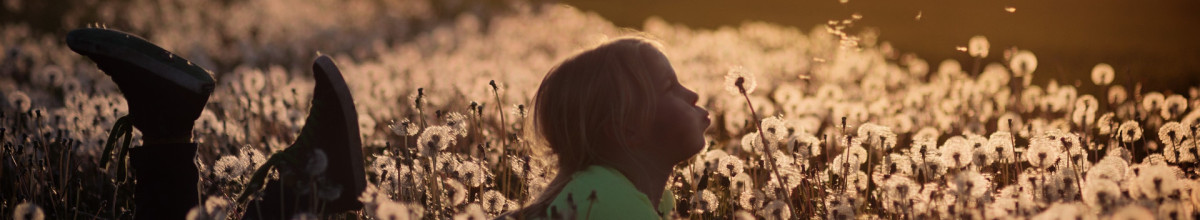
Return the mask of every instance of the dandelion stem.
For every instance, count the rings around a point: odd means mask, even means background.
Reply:
[[[766,154],[767,162],[771,165],[772,171],[778,180],[780,187],[784,189],[783,194],[780,198],[784,199],[786,202],[790,203],[790,193],[788,188],[784,182],[784,177],[778,173],[778,165],[774,162],[773,153],[768,151],[768,142],[761,126],[761,122],[758,118],[756,111],[750,99],[749,99],[745,89],[740,83],[738,86],[739,90],[746,101],[748,106],[751,111],[752,117],[754,121],[763,146],[764,152],[762,153]],[[795,205],[789,206],[790,211],[798,215],[795,211]]]

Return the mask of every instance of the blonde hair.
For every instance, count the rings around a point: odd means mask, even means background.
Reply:
[[[620,147],[619,151],[628,154],[630,144],[624,131],[642,128],[654,117],[656,97],[649,95],[655,90],[648,62],[655,53],[661,53],[658,42],[642,37],[622,37],[569,57],[550,70],[544,78],[534,98],[533,125],[544,143],[557,158],[558,172],[540,196],[525,207],[512,213],[518,218],[543,217],[547,208],[553,200],[571,180],[573,174],[593,165],[611,165],[611,158],[604,158],[602,151],[612,151],[611,147]]]

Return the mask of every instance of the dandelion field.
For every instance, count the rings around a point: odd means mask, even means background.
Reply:
[[[277,0],[224,1],[179,0],[152,4],[134,0],[110,4],[84,1],[90,11],[69,11],[63,26],[99,25],[138,34],[214,72],[218,84],[192,133],[197,144],[202,205],[193,210],[196,218],[239,219],[249,204],[235,202],[257,167],[293,142],[305,122],[314,82],[307,66],[318,51],[335,57],[356,100],[369,188],[359,198],[366,207],[353,213],[304,213],[296,218],[383,219],[490,219],[533,200],[556,174],[555,159],[544,150],[529,125],[531,100],[544,74],[558,62],[580,50],[622,35],[640,35],[661,41],[681,83],[701,95],[698,104],[712,113],[713,124],[704,132],[708,144],[697,156],[678,166],[667,187],[675,193],[677,219],[1191,219],[1200,218],[1200,172],[1197,168],[1200,126],[1200,84],[1180,91],[1113,82],[1136,72],[1100,62],[1082,83],[1032,80],[1037,74],[1059,74],[1039,66],[1036,52],[1017,48],[990,48],[986,35],[963,40],[971,60],[929,60],[892,46],[875,31],[853,28],[857,16],[805,29],[755,22],[712,30],[694,29],[655,18],[647,19],[640,32],[619,28],[597,15],[562,5],[525,2],[322,0],[299,3]],[[132,219],[134,180],[123,167],[98,165],[111,128],[128,110],[118,88],[90,61],[66,48],[61,34],[43,33],[26,23],[0,23],[0,156],[0,211],[14,219]],[[29,7],[15,1],[6,1],[6,9]],[[734,85],[740,76],[745,96]]]

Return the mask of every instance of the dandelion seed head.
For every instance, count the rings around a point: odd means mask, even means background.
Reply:
[[[475,203],[469,204],[458,213],[453,216],[453,219],[458,220],[481,220],[488,219],[487,213],[486,215],[483,209],[480,205]]]
[[[458,181],[452,178],[442,178],[443,191],[441,193],[447,205],[456,206],[462,204],[466,201],[468,191],[464,185]]]
[[[1123,103],[1128,97],[1128,93],[1123,86],[1119,85],[1113,85],[1108,89],[1107,96],[1107,100],[1110,105],[1114,105]]]
[[[1110,85],[1115,77],[1115,72],[1112,66],[1106,63],[1099,63],[1092,69],[1091,76],[1092,81],[1095,85],[1102,86]]]
[[[1187,110],[1188,106],[1188,100],[1181,95],[1177,94],[1167,97],[1164,101],[1162,107],[1160,111],[1160,115],[1165,119],[1171,119],[1183,113]]]
[[[700,192],[696,193],[693,199],[693,203],[696,207],[691,211],[696,214],[711,213],[717,210],[720,204],[715,194],[709,190],[705,189]]]
[[[1136,178],[1138,189],[1141,195],[1151,199],[1156,199],[1167,195],[1178,188],[1178,179],[1174,171],[1170,168],[1160,165],[1143,167]]]
[[[1138,122],[1132,120],[1128,120],[1120,125],[1120,126],[1117,130],[1120,138],[1119,140],[1125,143],[1132,143],[1141,139],[1142,137],[1143,131]]]
[[[41,207],[31,202],[26,201],[17,205],[13,210],[12,219],[17,220],[41,220],[45,218],[45,216]]]
[[[744,173],[739,173],[733,176],[730,180],[730,188],[731,192],[745,192],[754,189],[753,181],[751,179],[749,174]]]
[[[250,146],[244,146],[239,153],[239,159],[245,161],[247,169],[243,175],[248,175],[252,174],[253,170],[262,165],[266,163],[266,156],[262,152],[255,148]]]
[[[8,92],[7,99],[7,105],[19,112],[27,112],[31,109],[32,105],[32,101],[26,93],[19,90]]]
[[[851,145],[848,150],[848,154],[852,157],[856,159],[860,164],[865,163],[867,159],[868,153],[865,148],[861,147],[861,142],[855,142],[855,144]]]
[[[31,76],[31,80],[35,86],[36,85],[41,86],[45,88],[50,88],[59,86],[62,84],[64,76],[64,70],[57,65],[50,64],[45,66],[41,67],[35,72]]]
[[[506,198],[500,191],[492,190],[488,190],[482,194],[480,202],[483,206],[483,209],[488,213],[492,215],[497,215],[506,212],[514,210],[516,208],[518,208],[516,203]]]
[[[384,154],[376,154],[373,159],[370,166],[370,170],[371,172],[381,176],[386,176],[386,179],[395,179],[396,176],[400,174],[395,161],[390,154]]]
[[[781,200],[774,200],[767,204],[760,212],[760,216],[764,216],[767,219],[791,219],[791,209],[785,201]]]
[[[787,141],[787,146],[795,148],[792,153],[796,155],[802,159],[820,156],[823,150],[821,140],[814,136],[806,133],[804,134],[797,135]]]
[[[248,165],[245,160],[242,160],[235,156],[231,155],[225,155],[216,161],[212,171],[213,171],[218,180],[229,182],[237,181],[245,171]]]
[[[475,162],[463,162],[457,166],[456,170],[458,174],[458,179],[462,180],[467,186],[475,188],[481,187],[485,182],[490,174],[485,167]]]
[[[1046,138],[1038,138],[1033,141],[1024,154],[1024,159],[1033,166],[1039,168],[1047,168],[1057,163],[1062,154],[1060,148],[1061,148],[1059,144],[1055,144],[1055,141],[1044,139]]]
[[[804,95],[800,88],[794,85],[790,84],[783,84],[778,86],[772,94],[772,98],[777,102],[784,103],[793,102],[797,102],[804,98]]]
[[[732,177],[742,173],[745,165],[743,161],[739,158],[731,155],[727,155],[719,159],[717,168],[717,172],[727,177]]]
[[[1165,101],[1165,97],[1162,93],[1158,92],[1150,92],[1143,95],[1141,102],[1141,108],[1145,111],[1150,112],[1154,112],[1159,110],[1163,105]]]
[[[955,178],[954,182],[950,186],[953,191],[957,192],[959,197],[972,198],[980,198],[990,190],[991,183],[987,177],[975,171],[968,171],[964,172],[960,172]]]
[[[777,117],[769,117],[762,120],[761,125],[763,130],[763,134],[768,138],[770,142],[781,142],[787,139],[790,135],[787,127],[784,120],[776,116]]]
[[[1013,75],[1016,77],[1023,77],[1032,74],[1036,69],[1038,65],[1038,61],[1035,55],[1031,52],[1027,50],[1022,50],[1014,54],[1009,62],[1009,66],[1012,70]]]
[[[1056,202],[1040,214],[1033,216],[1033,219],[1084,219],[1091,216],[1089,209],[1084,204],[1078,203],[1074,203]]]
[[[988,57],[990,45],[986,37],[981,35],[977,35],[970,38],[968,44],[967,52],[973,57],[978,58],[984,58]]]
[[[405,118],[398,121],[393,120],[389,127],[392,131],[395,134],[403,136],[412,136],[416,135],[419,130],[419,127],[408,119]]]
[[[727,111],[723,114],[724,118],[724,125],[725,131],[731,134],[736,134],[741,132],[745,128],[746,128],[751,116],[749,112],[738,110],[730,110],[732,111]]]
[[[395,202],[391,201],[385,201],[378,204],[373,215],[376,219],[420,219],[424,214],[424,208],[419,205]]]
[[[734,212],[733,219],[740,220],[754,220],[756,219],[754,215],[744,210],[739,210]]]
[[[1105,209],[1115,208],[1116,203],[1121,199],[1121,190],[1116,181],[1109,179],[1088,179],[1084,187],[1082,196],[1085,203],[1092,208]]]
[[[1178,122],[1168,122],[1160,126],[1158,134],[1159,139],[1164,145],[1169,147],[1178,146],[1182,145],[1184,140],[1191,139],[1191,132],[1188,127]]]
[[[218,196],[210,196],[205,200],[204,209],[208,216],[212,219],[225,219],[227,215],[232,207],[230,201]]]
[[[454,135],[462,137],[466,137],[468,133],[469,125],[467,121],[467,117],[460,113],[456,112],[452,112],[447,115],[445,120],[446,126],[450,128],[453,133],[452,135]]]
[[[1113,212],[1111,219],[1118,219],[1141,220],[1147,220],[1154,219],[1154,213],[1142,206],[1134,204],[1128,204],[1121,208],[1120,208]]]
[[[419,153],[422,155],[434,155],[438,152],[442,151],[453,145],[455,145],[457,141],[452,128],[447,126],[431,126],[433,127],[426,128],[420,135],[417,140],[417,144],[419,144]]]
[[[758,132],[753,132],[743,136],[741,139],[741,149],[747,152],[757,153],[765,151],[763,143],[761,136],[756,133]]]
[[[742,209],[751,210],[757,210],[763,207],[766,203],[766,197],[764,193],[759,190],[755,189],[753,190],[748,190],[742,191],[738,194],[737,199],[738,199],[737,203]]]
[[[1015,149],[1013,136],[1010,132],[1002,131],[998,131],[989,136],[989,138],[986,148],[992,148],[998,155],[998,159],[1002,162],[1013,163],[1015,159]]]
[[[951,168],[959,168],[971,165],[973,153],[973,149],[970,145],[968,141],[960,136],[956,136],[949,139],[939,148],[942,162],[943,163]]]
[[[736,96],[740,96],[744,94],[751,94],[757,87],[756,77],[748,71],[745,67],[739,66],[735,66],[729,70],[725,77],[725,90]]]
[[[896,177],[889,179],[884,185],[886,191],[884,195],[887,200],[890,200],[905,203],[912,197],[916,195],[920,187],[915,181],[905,176],[896,176]]]

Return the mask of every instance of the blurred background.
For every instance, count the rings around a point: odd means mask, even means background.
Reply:
[[[639,28],[647,17],[658,16],[669,22],[679,22],[695,28],[712,29],[737,25],[749,21],[762,21],[796,27],[806,31],[817,25],[825,25],[827,21],[846,19],[857,13],[863,16],[855,27],[878,29],[879,41],[887,41],[901,51],[915,53],[933,63],[945,59],[970,60],[969,54],[954,49],[966,45],[969,38],[975,35],[987,36],[993,49],[1017,47],[1038,53],[1041,74],[1036,80],[1057,79],[1060,83],[1075,84],[1075,79],[1086,80],[1094,64],[1104,62],[1113,65],[1118,73],[1118,82],[1142,82],[1148,87],[1168,89],[1181,92],[1188,86],[1200,84],[1200,12],[1200,1],[1036,1],[1014,0],[992,1],[843,1],[833,0],[804,1],[786,0],[737,1],[717,0],[669,1],[612,0],[608,1],[568,0],[567,4],[598,13],[619,26]]]
[[[654,17],[696,29],[714,29],[737,26],[745,22],[760,21],[797,28],[804,32],[833,20],[849,19],[854,13],[862,17],[849,32],[871,29],[877,31],[880,41],[889,42],[901,52],[915,53],[932,63],[946,59],[957,59],[964,62],[971,58],[965,52],[957,50],[973,35],[985,35],[995,50],[1015,47],[1034,51],[1043,65],[1034,82],[1056,79],[1065,84],[1076,84],[1075,79],[1086,79],[1093,65],[1103,62],[1112,64],[1118,72],[1117,83],[1143,82],[1145,86],[1182,92],[1186,86],[1200,84],[1200,28],[1200,2],[1183,0],[1155,1],[1034,1],[1014,0],[992,1],[845,1],[831,0],[809,1],[777,0],[745,1],[705,0],[673,1],[597,0],[535,1],[450,0],[446,1],[365,1],[327,1],[323,6],[382,15],[362,20],[365,24],[352,24],[342,29],[369,28],[391,29],[383,37],[388,44],[407,40],[442,23],[448,23],[461,13],[473,13],[483,20],[510,12],[512,4],[528,4],[537,7],[551,3],[564,3],[597,14],[620,27],[641,29],[647,18]],[[4,0],[4,13],[0,13],[2,23],[25,23],[36,32],[63,34],[69,29],[83,26],[90,22],[103,22],[135,33],[153,35],[151,25],[138,24],[139,20],[172,17],[150,15],[170,12],[170,6],[186,6],[188,1],[100,0]],[[231,9],[265,6],[244,4],[264,1],[221,0],[193,2]],[[304,15],[318,20],[355,15],[313,13]],[[218,16],[223,13],[199,12],[200,17]],[[241,22],[267,24],[267,21],[247,19]],[[157,8],[157,11],[129,10],[135,8]],[[159,5],[159,7],[131,7],[131,5]],[[323,24],[309,24],[311,29],[321,28]],[[348,39],[354,33],[341,33]],[[304,10],[300,8],[269,10]],[[340,36],[323,36],[329,40]],[[259,10],[262,15],[272,12]]]

